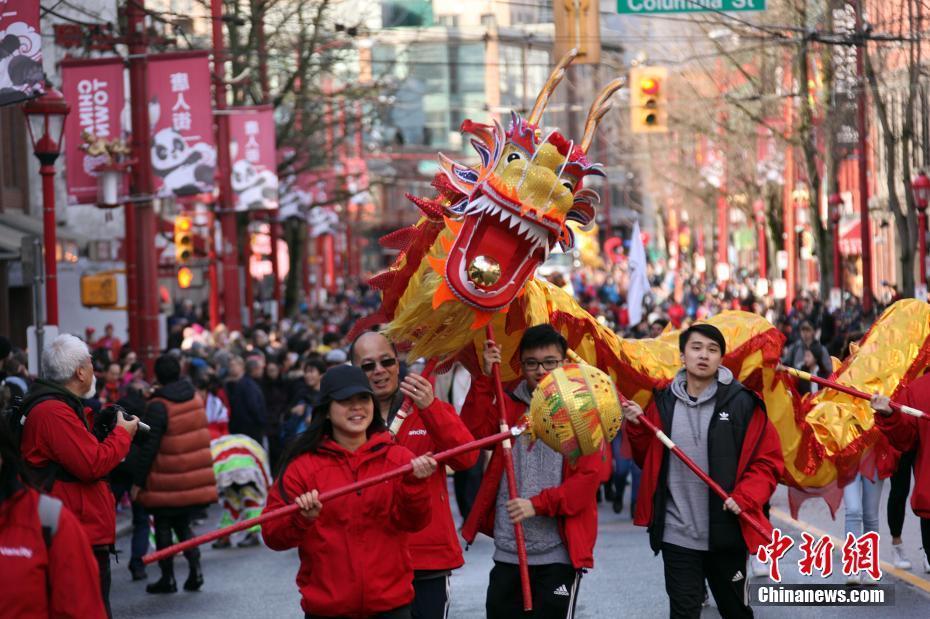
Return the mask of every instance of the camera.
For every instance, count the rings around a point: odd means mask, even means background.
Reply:
[[[112,404],[104,408],[96,415],[92,432],[97,437],[99,441],[103,441],[116,428],[116,415],[121,414],[124,420],[129,420],[133,417],[124,408],[116,404]],[[138,431],[144,434],[150,431],[150,426],[140,421],[138,425]]]

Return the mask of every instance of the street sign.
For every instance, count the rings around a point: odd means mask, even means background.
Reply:
[[[685,13],[692,12],[709,12],[750,11],[764,11],[766,7],[766,0],[618,0],[618,13],[623,14]]]
[[[116,276],[112,273],[99,273],[101,274],[83,275],[80,279],[80,289],[82,305],[86,307],[111,307],[116,305],[118,301],[117,285]]]

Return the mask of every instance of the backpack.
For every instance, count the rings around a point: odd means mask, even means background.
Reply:
[[[13,442],[18,451],[21,444],[24,427],[29,411],[38,404],[46,400],[55,398],[51,395],[41,397],[29,403],[29,405],[24,405],[25,397],[18,395],[13,395],[8,405],[2,412],[2,416],[10,430]]]
[[[52,394],[48,394],[34,399],[25,404],[25,399],[17,396],[13,397],[10,403],[2,412],[3,419],[9,428],[13,442],[17,450],[20,451],[24,428],[29,412],[36,406],[45,401],[59,398]],[[45,467],[37,468],[24,464],[25,476],[30,483],[38,489],[44,492],[50,492],[56,480],[75,482],[79,480],[67,471],[57,462],[52,462]]]

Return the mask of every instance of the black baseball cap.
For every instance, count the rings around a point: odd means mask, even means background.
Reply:
[[[684,352],[688,340],[693,333],[698,333],[717,343],[720,348],[721,355],[725,355],[726,351],[726,341],[721,331],[713,325],[706,323],[695,323],[681,333],[679,337],[679,348],[681,352]]]
[[[345,400],[357,394],[364,393],[374,396],[369,382],[364,372],[358,366],[341,365],[328,369],[323,375],[320,387],[320,401]]]

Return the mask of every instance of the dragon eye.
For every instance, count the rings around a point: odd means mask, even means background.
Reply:
[[[521,155],[517,152],[513,152],[508,155],[506,160],[508,163],[517,160],[522,159]]]
[[[566,188],[569,192],[573,192],[573,186],[571,182],[567,181],[566,181],[562,183],[562,186]]]

